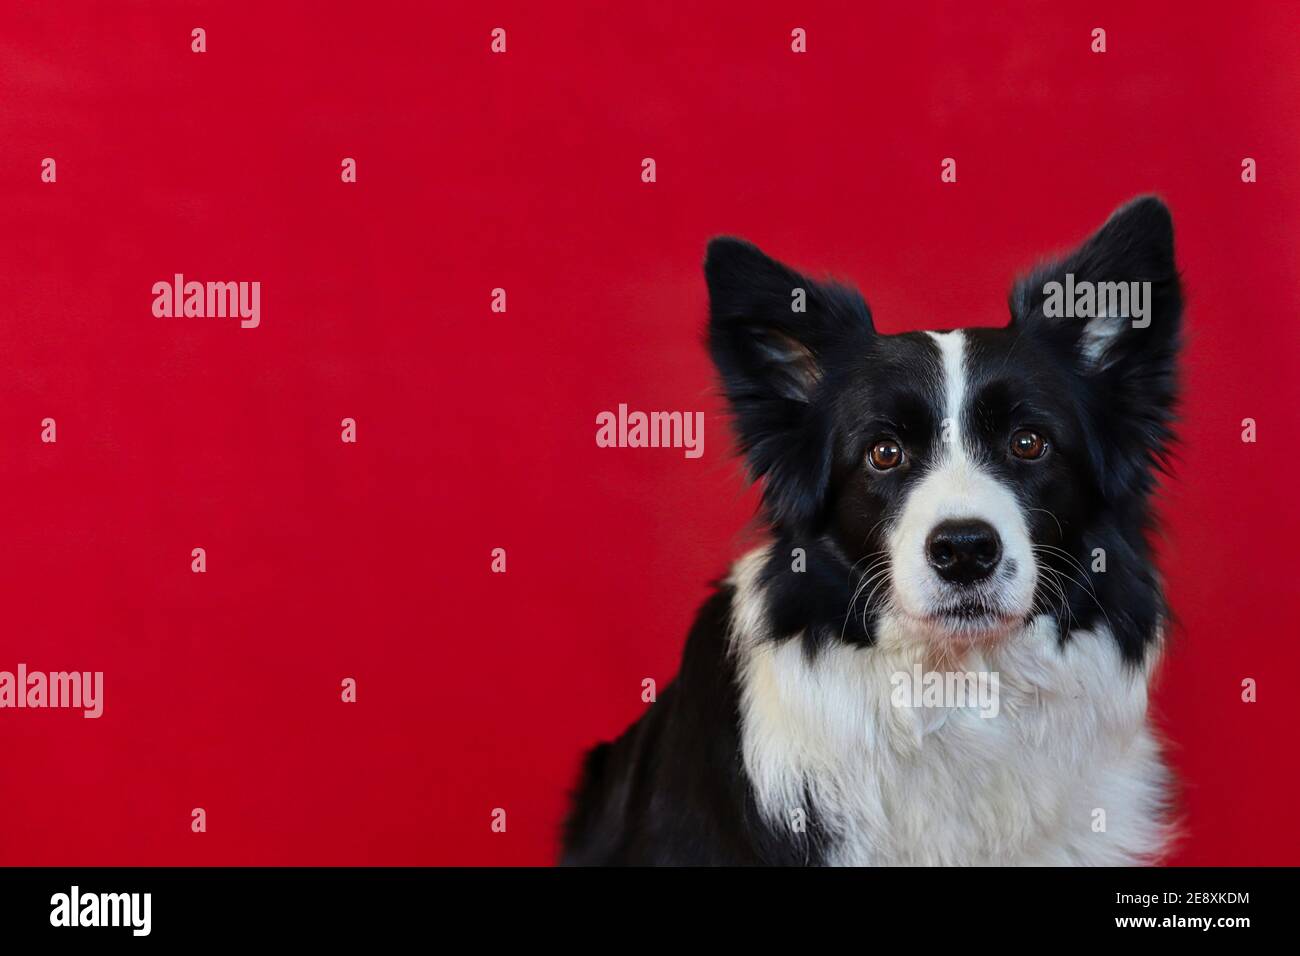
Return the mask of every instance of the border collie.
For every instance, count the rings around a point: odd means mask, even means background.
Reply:
[[[881,335],[856,290],[801,276],[740,239],[712,240],[704,266],[710,297],[709,342],[751,476],[760,481],[769,542],[742,558],[697,615],[676,680],[623,736],[588,752],[565,830],[562,862],[570,864],[1114,865],[1155,862],[1170,838],[1168,775],[1148,719],[1148,684],[1161,651],[1166,611],[1151,552],[1152,498],[1172,437],[1182,304],[1169,211],[1158,198],[1142,197],[1119,209],[1084,245],[1015,285],[1007,327]],[[949,693],[966,678],[992,678],[996,707],[978,707]]]

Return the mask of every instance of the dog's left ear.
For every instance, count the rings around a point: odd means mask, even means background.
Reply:
[[[1076,347],[1083,370],[1093,372],[1124,362],[1129,356],[1142,355],[1146,358],[1172,358],[1167,349],[1177,345],[1181,312],[1181,295],[1174,257],[1173,226],[1169,210],[1158,197],[1148,196],[1134,200],[1114,212],[1108,221],[1080,247],[1063,258],[1042,267],[1016,285],[1010,301],[1014,324],[1044,330]]]
[[[1106,422],[1107,439],[1091,451],[1107,471],[1105,486],[1124,481],[1148,482],[1147,474],[1123,474],[1122,461],[1146,461],[1159,465],[1169,442],[1177,391],[1177,356],[1181,341],[1182,294],[1175,260],[1172,218],[1166,205],[1157,197],[1145,195],[1119,208],[1093,236],[1066,257],[1040,268],[1016,285],[1010,299],[1013,326],[1025,333],[1050,340],[1070,355],[1080,373],[1097,387],[1093,391],[1096,411]],[[1145,448],[1147,455],[1128,455]]]
[[[723,237],[710,242],[704,268],[710,296],[709,347],[734,417],[739,443],[752,478],[764,482],[763,503],[773,525],[814,531],[822,519],[832,472],[833,430],[828,402],[819,401],[826,379],[834,375],[836,361],[845,362],[865,354],[864,339],[873,335],[868,307],[856,292],[831,283],[816,283],[772,259],[746,241]]]

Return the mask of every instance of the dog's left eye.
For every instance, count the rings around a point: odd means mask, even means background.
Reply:
[[[901,445],[893,439],[884,439],[875,443],[868,455],[871,465],[877,470],[882,471],[891,470],[902,463],[904,455]]]
[[[1012,435],[1010,445],[1012,453],[1023,460],[1035,460],[1043,457],[1047,450],[1048,446],[1046,439],[1040,434],[1029,429],[1019,429]]]

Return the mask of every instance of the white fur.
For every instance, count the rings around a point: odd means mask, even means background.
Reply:
[[[1098,286],[1098,314],[1086,321],[1081,335],[1080,344],[1084,358],[1093,368],[1104,368],[1109,348],[1129,324],[1132,318],[1129,309],[1123,307],[1109,296],[1101,296],[1101,287],[1115,284],[1103,283]],[[1132,283],[1133,295],[1140,295],[1143,289],[1147,291],[1145,309],[1149,314],[1150,305],[1149,284]],[[1112,304],[1116,306],[1114,312],[1109,308]],[[1146,327],[1144,322],[1138,327]]]
[[[1129,316],[1125,313],[1115,316],[1103,312],[1096,317],[1089,319],[1084,326],[1080,340],[1082,352],[1087,362],[1094,367],[1101,368],[1105,356],[1111,344],[1123,330]]]
[[[866,649],[837,644],[809,659],[798,640],[768,641],[765,599],[757,572],[767,554],[759,548],[735,566],[732,645],[740,675],[743,758],[761,810],[774,825],[788,826],[795,810],[810,811],[831,833],[830,863],[844,865],[1118,865],[1145,862],[1157,856],[1169,836],[1161,812],[1167,776],[1147,720],[1147,684],[1156,653],[1144,671],[1124,667],[1116,644],[1105,631],[1075,633],[1063,648],[1046,619],[1040,618],[995,644],[961,650],[960,657],[937,662],[928,643],[895,639]],[[999,675],[1000,705],[997,717],[981,717],[975,708],[914,708],[893,706],[890,677],[918,663],[927,669],[989,670]],[[1098,832],[1098,811],[1104,811],[1104,831]]]

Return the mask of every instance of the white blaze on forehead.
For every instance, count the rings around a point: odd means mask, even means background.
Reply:
[[[964,334],[960,331],[926,333],[938,344],[942,365],[942,379],[944,402],[944,420],[940,438],[947,443],[947,451],[955,458],[966,457],[961,432],[962,413],[966,402],[967,383],[964,358],[965,346]]]

